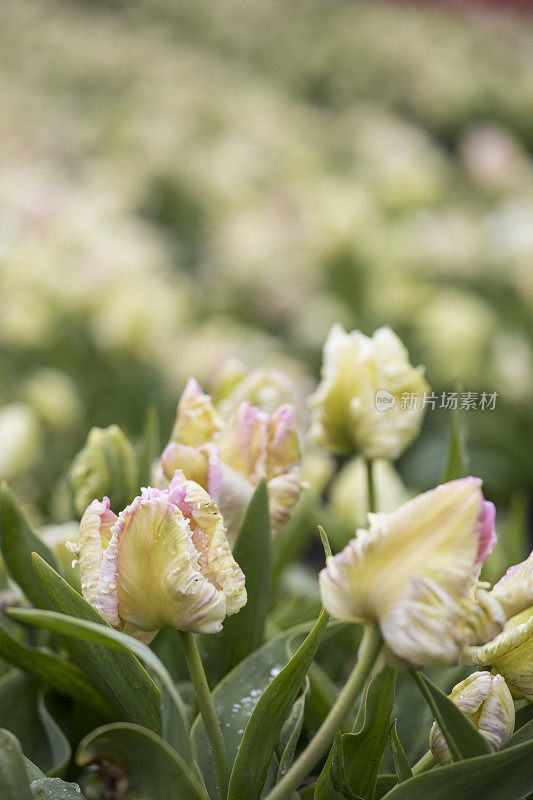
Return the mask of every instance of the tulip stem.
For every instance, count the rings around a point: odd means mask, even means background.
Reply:
[[[187,631],[179,631],[188,667],[195,690],[199,708],[202,717],[213,758],[216,776],[218,792],[220,800],[226,800],[228,791],[229,777],[229,771],[226,750],[219,722],[194,634]]]
[[[368,505],[368,509],[369,513],[374,513],[377,511],[376,502],[376,497],[374,479],[374,462],[368,458],[366,461],[367,473],[367,487]]]
[[[355,702],[382,649],[383,641],[378,625],[374,624],[367,639],[365,649],[361,657],[356,664],[348,680],[321,726],[314,736],[309,744],[282,779],[267,796],[266,800],[286,800],[291,797],[303,780],[308,776],[319,760],[330,748],[336,732],[340,728]]]
[[[412,768],[412,772],[413,776],[420,774],[424,772],[433,768],[437,763],[431,751],[429,749],[419,760]]]

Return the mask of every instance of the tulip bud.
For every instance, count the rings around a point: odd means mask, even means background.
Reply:
[[[501,633],[483,646],[468,646],[464,648],[461,657],[466,663],[490,667],[502,674],[513,692],[519,696],[533,697],[533,606],[530,607],[508,620]]]
[[[423,367],[414,368],[410,365],[407,352],[400,340],[389,328],[379,328],[370,339],[357,330],[347,334],[339,324],[333,326],[325,344],[321,383],[310,399],[312,414],[311,436],[316,443],[336,453],[359,453],[368,459],[383,458],[395,460],[418,434],[424,413],[422,395],[430,389],[423,376]],[[411,395],[419,402],[402,403],[403,394]],[[388,403],[382,407],[378,401],[381,393]]]
[[[110,510],[108,498],[91,503],[81,520],[78,547],[82,591],[85,597],[111,626],[148,641],[165,625],[201,633],[219,632],[225,617],[235,613],[247,602],[244,575],[232,556],[221,515],[213,499],[196,483],[187,480],[177,471],[167,490],[148,488],[117,516]]]
[[[392,661],[396,666],[420,667],[430,663],[446,665],[457,663],[461,647],[472,639],[494,634],[494,627],[472,619],[472,593],[481,565],[493,548],[496,540],[493,505],[483,499],[480,479],[466,478],[447,483],[416,497],[390,513],[369,514],[369,530],[357,530],[356,535],[340,553],[327,559],[327,566],[320,574],[320,585],[323,603],[331,615],[341,620],[369,624],[378,621]]]
[[[492,675],[488,672],[475,672],[455,686],[449,696],[452,700],[465,714],[488,743],[493,752],[499,751],[510,738],[514,730],[515,714],[513,699],[504,679],[500,674]],[[453,759],[440,727],[434,722],[430,734],[430,746],[432,754],[439,764],[444,765],[451,763]]]
[[[90,431],[85,445],[75,458],[69,470],[69,476],[76,512],[81,515],[94,496],[110,495],[113,505],[120,507],[130,502],[135,493],[137,477],[137,463],[133,446],[122,430],[116,424],[104,429],[95,427]]]
[[[193,447],[201,445],[209,441],[213,435],[222,428],[222,420],[215,409],[209,396],[203,393],[202,389],[192,377],[188,382],[180,398],[175,424],[171,436],[171,441]]]

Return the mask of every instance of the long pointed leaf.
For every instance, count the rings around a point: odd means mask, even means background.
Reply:
[[[15,496],[5,482],[0,489],[0,547],[9,573],[22,590],[27,598],[38,608],[51,608],[50,600],[36,576],[32,564],[32,553],[36,552],[51,565],[55,570],[59,571],[55,557],[47,546],[37,535],[23,513]]]
[[[257,488],[250,502],[233,551],[235,559],[245,574],[248,599],[244,608],[236,615],[225,620],[223,630],[217,634],[202,637],[201,648],[212,684],[218,683],[220,679],[252,652],[263,644],[265,624],[270,600],[271,540],[267,488],[263,480]]]
[[[9,613],[13,618],[40,626],[61,634],[78,637],[110,647],[134,653],[141,660],[155,673],[171,702],[168,708],[169,713],[172,717],[173,733],[173,743],[184,757],[190,758],[190,741],[186,708],[167,670],[154,653],[143,643],[123,633],[96,623],[77,619],[54,612],[37,610],[13,609]]]
[[[284,723],[294,703],[304,681],[326,627],[328,619],[327,613],[322,611],[316,624],[306,639],[288,663],[272,681],[262,694],[246,727],[230,779],[228,800],[241,800],[245,797],[249,800],[256,800],[260,797],[271,760]]]
[[[161,732],[160,693],[148,674],[131,652],[115,651],[93,640],[81,641],[75,636],[65,640],[65,644],[79,665],[97,685],[106,691],[106,695],[125,719],[141,724],[157,733]],[[110,630],[104,621],[88,602],[53,570],[49,564],[36,554],[33,560],[38,578],[53,606],[57,611],[75,618],[98,624],[105,630]]]
[[[30,789],[20,745],[16,738],[8,731],[0,729],[0,800],[32,800],[32,795]]]
[[[452,700],[438,687],[434,684],[422,672],[412,672],[413,677],[431,709],[438,724],[445,738],[453,758],[457,761],[487,754],[491,752],[489,745],[476,728]]]
[[[412,777],[412,770],[406,755],[399,739],[396,728],[396,719],[391,726],[390,743],[394,761],[395,771],[399,783],[400,783]]]
[[[137,725],[122,723],[115,723],[95,730],[81,742],[75,759],[80,767],[104,761],[114,762],[123,774],[129,786],[127,796],[128,800],[205,800],[206,794],[197,777],[187,762],[162,739],[153,733]]]
[[[414,777],[400,784],[385,795],[384,800],[452,800],[524,800],[533,790],[533,740],[520,745],[494,753],[465,760]]]
[[[61,693],[69,695],[76,698],[86,705],[109,719],[113,719],[115,715],[112,707],[104,698],[87,680],[81,669],[75,665],[68,662],[52,652],[29,647],[13,639],[0,625],[0,657],[17,667],[33,675],[56,689]]]

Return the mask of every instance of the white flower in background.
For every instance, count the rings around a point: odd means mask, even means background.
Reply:
[[[27,405],[23,403],[11,403],[0,408],[0,478],[9,480],[32,468],[41,455],[42,433],[40,424],[33,410]]]
[[[347,334],[339,324],[333,326],[324,347],[324,356],[321,382],[309,401],[312,409],[311,437],[318,444],[336,453],[359,453],[368,459],[383,458],[395,460],[419,433],[424,413],[423,394],[430,389],[423,376],[423,368],[410,366],[406,349],[390,328],[380,328],[369,338],[357,330]],[[404,393],[415,395],[419,400],[413,408],[401,404]],[[382,395],[390,402],[385,411],[378,406],[377,399]]]

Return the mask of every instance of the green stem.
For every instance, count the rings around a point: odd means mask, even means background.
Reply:
[[[336,732],[342,724],[356,700],[381,651],[383,642],[378,625],[374,624],[366,643],[366,647],[361,657],[355,666],[348,680],[321,726],[309,744],[282,779],[267,796],[266,800],[287,800],[316,765],[319,760],[331,746],[334,737]]]
[[[412,768],[412,772],[413,776],[420,774],[424,772],[433,768],[437,763],[430,750],[429,749]]]
[[[366,459],[367,475],[367,482],[368,504],[368,511],[371,513],[375,513],[377,511],[376,500],[376,496],[374,478],[374,463],[372,460]]]
[[[219,721],[217,716],[194,634],[186,631],[180,631],[180,635],[191,678],[195,688],[198,704],[212,753],[216,776],[218,792],[220,800],[226,800],[228,792],[229,776],[229,771],[226,751]]]

